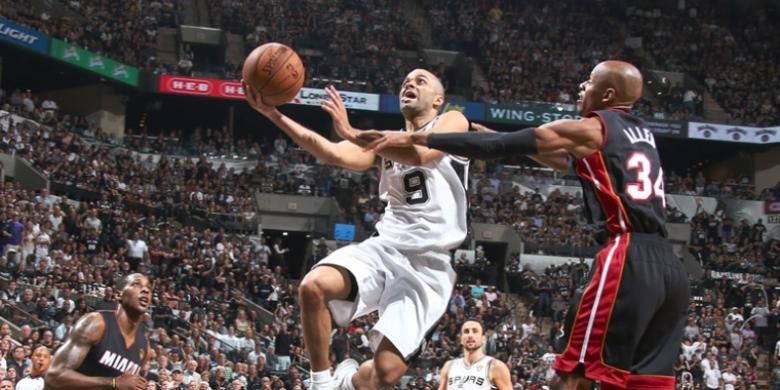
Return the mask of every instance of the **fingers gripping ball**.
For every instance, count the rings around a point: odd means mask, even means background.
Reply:
[[[276,106],[290,102],[296,95],[303,85],[305,78],[305,71],[302,61],[296,52],[289,47],[278,43],[267,43],[256,48],[246,57],[242,70],[242,78],[255,92],[259,93],[265,104]]]

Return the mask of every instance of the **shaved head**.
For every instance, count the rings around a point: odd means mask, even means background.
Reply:
[[[604,61],[594,67],[588,80],[580,84],[580,91],[577,103],[578,111],[585,115],[591,112],[608,108],[630,109],[642,96],[643,80],[640,71],[632,64],[622,61]]]
[[[614,105],[626,105],[631,106],[641,97],[643,85],[643,80],[640,71],[633,65],[629,63],[621,61],[605,61],[600,63],[594,68],[592,72],[594,83],[603,90],[610,88],[615,89]]]

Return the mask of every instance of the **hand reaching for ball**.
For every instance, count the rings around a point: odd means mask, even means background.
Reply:
[[[241,83],[245,93],[245,97],[247,101],[251,107],[265,116],[269,117],[279,112],[274,106],[266,104],[263,100],[261,95],[257,92],[248,84],[242,79]]]

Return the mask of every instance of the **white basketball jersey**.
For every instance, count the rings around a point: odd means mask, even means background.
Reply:
[[[379,190],[380,199],[387,202],[384,215],[375,227],[381,239],[390,241],[396,249],[404,250],[444,252],[457,247],[463,242],[467,233],[467,215],[468,205],[467,190],[468,160],[446,154],[441,158],[422,166],[406,166],[383,158]],[[419,130],[423,131],[431,128],[439,118],[439,116]]]
[[[493,358],[489,356],[485,355],[469,366],[464,358],[453,359],[450,363],[447,374],[447,390],[489,390],[493,387],[490,381],[490,368]]]

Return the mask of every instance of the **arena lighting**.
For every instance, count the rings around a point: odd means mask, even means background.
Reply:
[[[282,235],[284,236],[288,236],[288,232],[283,232]]]

